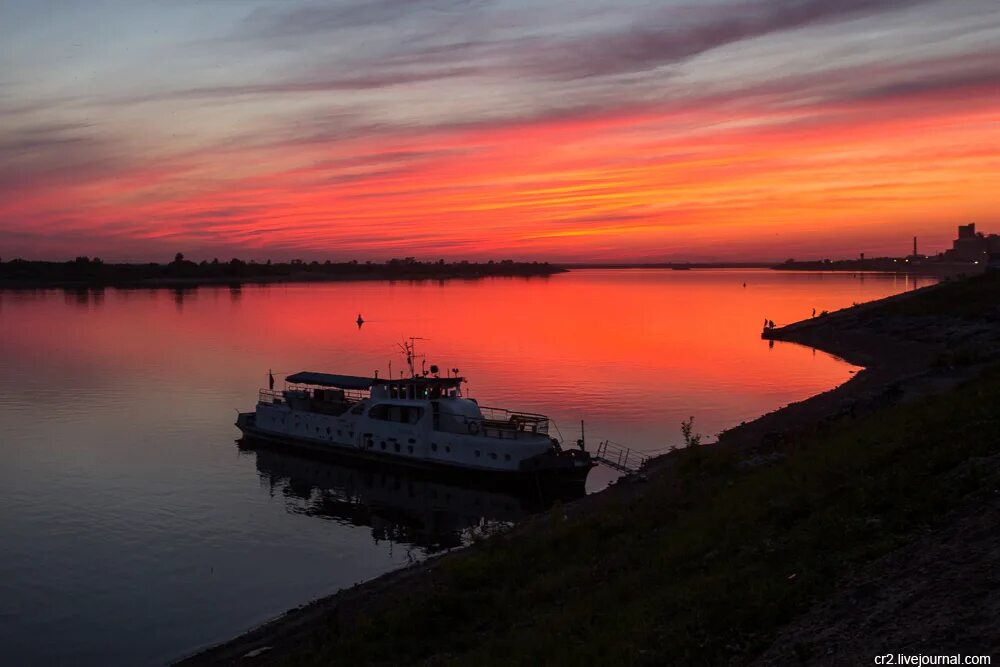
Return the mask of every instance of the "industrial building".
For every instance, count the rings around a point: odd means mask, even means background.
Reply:
[[[993,257],[1000,256],[1000,235],[996,234],[986,235],[975,230],[975,222],[958,226],[958,238],[954,240],[952,248],[943,253],[943,260],[951,262],[973,263],[986,264]]]

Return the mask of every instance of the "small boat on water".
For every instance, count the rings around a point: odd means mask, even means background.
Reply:
[[[391,379],[302,371],[285,377],[288,386],[283,390],[261,389],[255,411],[238,414],[236,426],[249,438],[321,452],[382,461],[421,468],[428,468],[501,478],[582,482],[595,463],[583,447],[564,449],[549,433],[549,420],[545,415],[484,407],[461,393],[464,379],[456,374],[440,378],[434,365],[429,373],[413,373],[412,350],[407,348],[411,377]]]

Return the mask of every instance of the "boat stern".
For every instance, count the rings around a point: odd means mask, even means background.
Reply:
[[[596,464],[591,455],[583,449],[561,450],[553,449],[522,461],[519,468],[521,472],[543,475],[550,475],[572,479],[585,479],[590,471]]]

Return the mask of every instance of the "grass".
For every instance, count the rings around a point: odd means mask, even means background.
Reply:
[[[970,320],[985,320],[995,322],[1000,320],[1000,271],[992,271],[960,280],[947,281],[934,289],[924,291],[911,297],[878,304],[874,312],[879,315],[930,316],[947,316]]]
[[[746,470],[738,455],[707,447],[678,451],[676,473],[651,481],[639,499],[569,520],[558,506],[530,529],[491,538],[462,554],[442,561],[418,597],[402,600],[386,610],[347,624],[330,623],[284,662],[295,665],[432,663],[497,665],[662,664],[744,663],[768,647],[779,628],[832,590],[837,580],[853,569],[889,551],[936,522],[985,486],[984,475],[967,461],[1000,452],[1000,369],[993,368],[976,380],[946,394],[840,422],[797,435],[782,445],[782,461]]]

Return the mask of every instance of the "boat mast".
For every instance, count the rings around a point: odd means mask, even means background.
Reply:
[[[415,340],[425,340],[419,337],[410,337],[408,341],[406,340],[399,346],[402,352],[405,356],[411,374],[411,378],[417,378],[414,363],[417,358],[420,358],[425,365],[426,361],[426,355],[417,355],[415,352]]]

